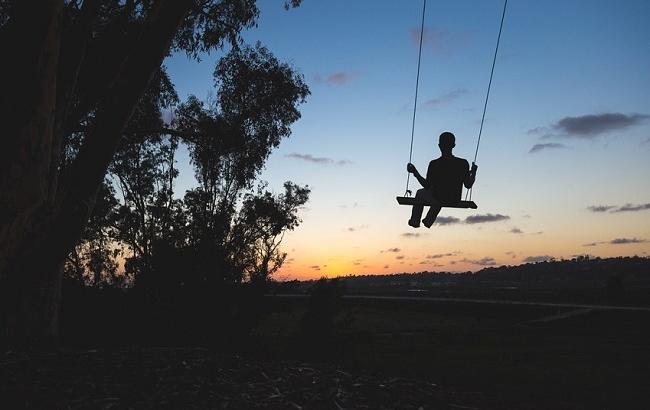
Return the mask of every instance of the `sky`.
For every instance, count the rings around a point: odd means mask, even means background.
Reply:
[[[478,210],[444,208],[432,229],[408,227],[410,207],[399,206],[394,197],[405,193],[422,0],[397,1],[304,0],[300,7],[286,11],[281,0],[261,0],[258,26],[242,33],[246,43],[260,42],[302,74],[312,91],[288,137],[271,156],[260,178],[279,193],[285,180],[311,186],[310,202],[301,211],[302,224],[284,237],[283,248],[289,255],[276,279],[305,279],[345,275],[432,271],[476,271],[480,268],[586,255],[605,257],[634,255],[649,256],[650,240],[650,1],[592,0],[509,0],[477,163],[479,167],[472,199],[478,203]],[[429,161],[440,156],[436,140],[442,131],[452,131],[458,140],[454,154],[472,162],[503,4],[500,0],[427,1],[413,162],[423,174]],[[171,56],[164,62],[182,100],[191,93],[204,100],[214,92],[212,74],[220,53],[211,53],[197,62],[181,54]],[[186,153],[179,158],[180,188],[194,184]],[[410,190],[420,188],[411,177]]]

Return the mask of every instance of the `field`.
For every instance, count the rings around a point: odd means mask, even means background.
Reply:
[[[235,338],[231,327],[223,327],[209,339],[155,339],[155,345],[130,333],[134,326],[118,327],[104,316],[95,317],[104,333],[96,333],[90,326],[74,327],[94,337],[85,343],[69,344],[54,351],[6,351],[0,357],[0,408],[125,408],[336,409],[377,408],[422,409],[647,409],[649,400],[650,338],[650,312],[468,302],[342,298],[330,295],[322,298],[269,296],[263,302],[265,313],[249,335]],[[169,321],[168,330],[180,333],[179,322]],[[190,329],[201,323],[208,329],[211,321],[191,322]],[[115,331],[110,342],[104,337]]]
[[[344,300],[334,320],[335,330],[329,334],[298,336],[305,330],[301,320],[307,308],[305,300],[277,299],[272,302],[272,312],[258,329],[256,354],[274,357],[307,359],[334,362],[353,371],[374,372],[428,380],[466,395],[480,394],[485,407],[534,408],[647,408],[650,397],[648,390],[650,383],[650,312],[633,312],[525,306],[490,305],[470,303]]]

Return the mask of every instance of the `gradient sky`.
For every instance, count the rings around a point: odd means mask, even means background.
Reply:
[[[312,187],[311,200],[301,214],[303,224],[284,238],[284,249],[289,255],[277,279],[328,277],[347,274],[476,270],[482,267],[588,254],[593,256],[648,255],[650,248],[650,4],[647,0],[555,1],[510,0],[478,160],[479,169],[473,196],[479,210],[443,209],[440,215],[452,223],[416,229],[406,226],[411,207],[397,206],[394,196],[404,194],[417,59],[417,41],[422,1],[377,1],[305,0],[300,8],[284,11],[281,0],[262,0],[258,27],[243,33],[246,43],[260,42],[304,74],[313,94],[301,108],[302,119],[293,125],[293,133],[270,158],[261,177],[279,192],[285,179]],[[457,134],[456,155],[472,161],[502,6],[501,0],[428,1],[427,8],[413,162],[424,174],[428,161],[439,156],[436,137],[444,130]],[[213,67],[220,54],[212,53],[198,63],[176,54],[165,63],[182,99],[191,93],[203,99],[211,92]],[[180,190],[193,184],[186,154],[180,156]],[[411,189],[418,189],[412,178]]]

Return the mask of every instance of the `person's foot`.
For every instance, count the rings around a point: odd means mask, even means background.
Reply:
[[[408,221],[408,225],[414,228],[419,228],[420,226],[420,225],[419,221],[414,221],[410,219]]]
[[[435,221],[435,219],[429,219],[425,217],[422,221],[422,222],[426,228],[430,228],[433,224]]]

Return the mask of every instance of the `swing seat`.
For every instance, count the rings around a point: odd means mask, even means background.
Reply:
[[[473,201],[465,201],[461,200],[456,202],[442,202],[442,207],[452,208],[471,209],[476,209],[478,208],[477,204]],[[414,197],[397,196],[396,198],[399,205],[417,205],[430,206],[433,204],[429,201],[424,201],[418,200]]]

